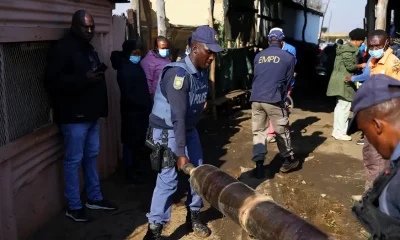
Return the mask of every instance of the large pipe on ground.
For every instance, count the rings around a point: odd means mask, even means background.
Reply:
[[[257,194],[253,189],[213,166],[209,165],[203,165],[196,168],[190,163],[183,167],[183,171],[190,176],[190,182],[192,187],[198,194],[215,208],[239,225],[250,234],[260,240],[320,240],[333,239],[316,227],[305,221],[299,217],[273,202],[272,198],[264,195]]]

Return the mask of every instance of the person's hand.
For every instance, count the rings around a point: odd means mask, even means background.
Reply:
[[[352,78],[351,80],[351,76],[346,76],[344,79],[344,81],[348,83],[349,82],[351,82]]]
[[[179,157],[177,161],[177,166],[180,171],[185,165],[189,163],[189,159],[186,157]]]
[[[366,67],[366,63],[361,63],[363,64],[358,64],[357,67],[360,68],[365,68]]]
[[[89,82],[95,82],[99,81],[103,79],[104,73],[102,72],[97,72],[97,73],[91,70],[86,73],[86,77],[88,78]]]

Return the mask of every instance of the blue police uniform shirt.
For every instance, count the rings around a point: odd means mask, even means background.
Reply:
[[[396,175],[394,176],[385,188],[381,194],[379,198],[379,206],[380,210],[390,216],[399,220],[400,220],[400,190],[399,192],[400,184],[400,169],[397,169]],[[394,162],[399,161],[400,157],[400,143],[398,143],[392,155],[390,160],[392,161],[391,164],[394,164]]]
[[[287,92],[291,84],[294,72],[295,61],[293,55],[281,49],[281,46],[277,44],[271,44],[270,47],[261,52],[256,55],[254,65],[254,77],[252,87],[252,91],[250,99],[251,102],[278,103],[287,96]],[[281,96],[281,88],[283,88],[285,96]]]
[[[282,48],[282,50],[284,50],[288,52],[293,55],[295,60],[295,64],[297,63],[296,50],[296,49],[293,45],[287,44],[289,43],[284,42],[284,44]]]
[[[176,152],[177,156],[186,156],[185,152],[186,140],[186,131],[194,129],[200,118],[205,103],[207,99],[208,89],[208,76],[205,71],[198,71],[194,66],[188,55],[186,58],[177,63],[173,63],[166,66],[161,74],[159,84],[157,87],[154,103],[153,110],[150,116],[149,125],[154,128],[163,129],[173,129],[175,134],[176,142]],[[168,108],[170,105],[170,114],[168,109],[168,116],[163,117],[162,113],[164,109],[158,109],[156,105],[160,106],[160,103],[163,108]],[[183,67],[173,66],[177,64],[185,64],[187,71]],[[181,86],[176,86],[181,83]]]
[[[284,44],[282,48],[282,50],[284,50],[288,52],[294,56],[295,65],[297,64],[296,49],[293,45],[287,44],[289,43],[284,42]],[[293,86],[295,82],[295,77],[293,76],[291,84],[291,86]]]

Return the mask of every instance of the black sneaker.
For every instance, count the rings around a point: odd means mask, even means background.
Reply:
[[[161,237],[163,226],[164,225],[158,224],[149,224],[148,226],[148,230],[143,240],[159,240],[163,239]]]
[[[66,216],[72,219],[73,221],[78,222],[88,222],[89,220],[86,216],[84,209],[82,208],[83,209],[73,210],[67,209],[65,216]]]
[[[94,201],[88,200],[85,205],[88,208],[94,210],[116,210],[117,208],[117,207],[110,203],[106,200],[102,199],[104,200],[98,201]]]
[[[200,212],[201,211],[197,211],[189,210],[189,208],[187,214],[186,219],[186,223],[189,228],[191,228],[191,229],[197,237],[202,238],[206,238],[210,236],[211,235],[211,231],[206,224],[202,223],[199,216]]]
[[[364,138],[360,139],[355,143],[358,145],[364,145],[364,139],[362,139]]]
[[[254,171],[255,176],[257,179],[261,179],[264,178],[264,161],[257,161],[256,163],[256,167]]]
[[[284,159],[284,162],[281,168],[280,167],[280,171],[283,173],[286,173],[292,170],[297,168],[299,164],[299,161],[295,159],[292,157],[288,157]]]

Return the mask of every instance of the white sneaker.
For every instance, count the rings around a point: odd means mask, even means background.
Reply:
[[[333,136],[336,140],[343,141],[352,141],[352,137],[344,134],[340,135],[333,135]]]
[[[336,133],[338,132],[334,131],[332,131],[332,132],[331,136],[336,139],[338,135],[339,136],[340,135]]]
[[[358,202],[362,200],[362,195],[352,195],[352,197],[351,197],[354,201]]]
[[[267,142],[270,143],[275,143],[276,142],[276,138],[273,136],[271,137],[267,137]]]

